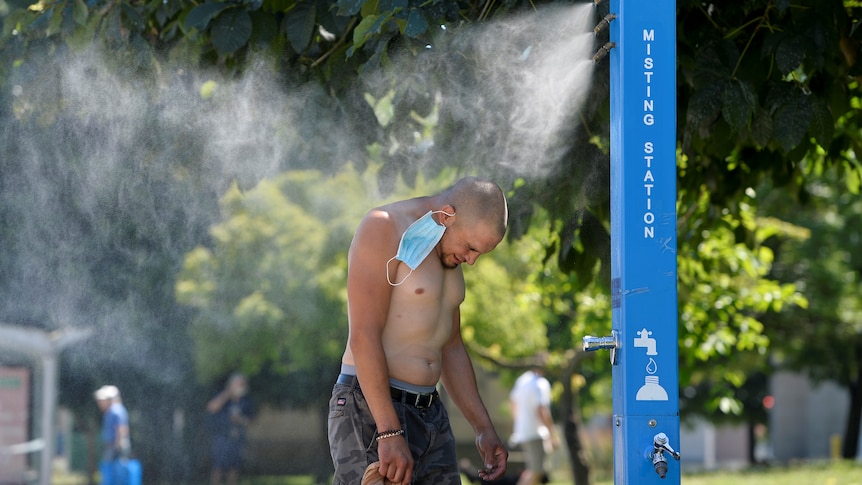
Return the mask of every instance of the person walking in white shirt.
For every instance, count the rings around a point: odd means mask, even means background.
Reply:
[[[551,394],[551,387],[549,382],[543,375],[543,371],[539,365],[522,374],[516,381],[510,393],[510,404],[514,423],[511,443],[519,446],[525,456],[526,471],[520,477],[517,485],[538,485],[545,474],[544,463],[547,442],[552,449],[558,447],[558,438],[554,427],[550,410]]]

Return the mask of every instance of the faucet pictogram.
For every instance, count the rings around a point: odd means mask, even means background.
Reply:
[[[654,338],[648,337],[653,333],[645,328],[644,327],[641,331],[635,332],[640,336],[634,339],[634,347],[643,347],[647,348],[646,355],[658,355],[656,348],[656,341]]]

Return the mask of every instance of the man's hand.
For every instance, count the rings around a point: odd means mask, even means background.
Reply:
[[[552,430],[550,438],[550,442],[552,450],[556,450],[560,448],[560,441],[558,435],[553,431]]]
[[[402,435],[390,438],[385,438],[378,441],[378,456],[380,464],[379,469],[380,474],[392,482],[399,483],[407,485],[411,482],[414,465],[414,461],[407,442]]]
[[[504,475],[507,466],[508,452],[499,437],[493,432],[489,433],[476,435],[476,444],[483,461],[483,468],[477,471],[482,479],[488,481],[498,480]]]

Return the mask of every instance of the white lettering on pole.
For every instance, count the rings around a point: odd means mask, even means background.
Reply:
[[[644,142],[643,148],[645,169],[643,180],[643,184],[645,199],[645,210],[643,215],[644,231],[644,239],[651,239],[655,237],[655,215],[652,211],[652,194],[656,182],[652,170],[653,155],[655,148],[654,142],[649,140]],[[645,84],[645,95],[643,103],[643,122],[646,127],[655,125],[654,103],[651,86],[653,78],[655,62],[651,55],[651,44],[655,39],[655,31],[651,29],[643,29],[643,38],[645,49],[645,56],[643,62],[643,72]]]

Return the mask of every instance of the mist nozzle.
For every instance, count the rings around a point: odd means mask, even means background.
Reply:
[[[604,29],[609,27],[611,21],[617,18],[614,13],[609,13],[598,23],[594,29],[594,34],[597,35]]]
[[[607,56],[611,49],[612,49],[616,46],[616,42],[607,42],[601,47],[593,57],[593,62],[596,63],[606,56]]]

